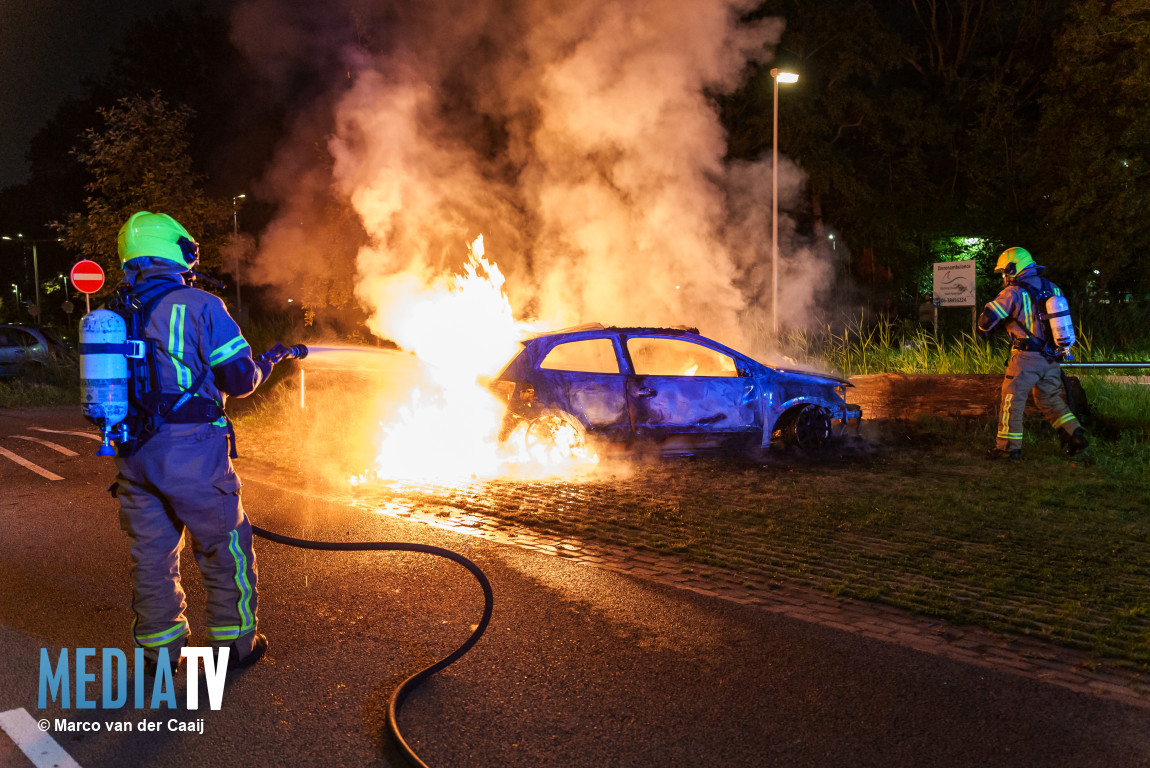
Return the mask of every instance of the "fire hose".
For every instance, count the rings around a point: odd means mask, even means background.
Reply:
[[[481,569],[472,561],[456,552],[435,546],[400,542],[323,542],[293,538],[252,525],[253,533],[267,540],[296,548],[329,551],[397,551],[423,553],[445,558],[462,565],[475,577],[483,590],[485,603],[482,618],[468,639],[451,654],[410,676],[395,689],[390,698],[386,717],[387,735],[393,746],[416,768],[428,768],[402,736],[398,724],[399,711],[409,695],[432,675],[458,660],[481,638],[490,620],[493,609],[493,592],[489,581]],[[276,363],[288,359],[301,359],[307,357],[309,350],[305,345],[284,346],[278,343],[260,356],[261,360]]]
[[[482,617],[476,628],[464,643],[449,655],[410,676],[395,689],[390,697],[386,717],[387,735],[393,746],[416,768],[428,768],[403,738],[398,725],[398,714],[407,697],[432,675],[458,660],[481,638],[490,620],[493,609],[493,591],[488,578],[474,562],[456,552],[435,546],[401,542],[324,542],[293,538],[252,525],[252,533],[273,542],[302,549],[330,551],[397,551],[430,554],[451,560],[463,566],[475,577],[483,590],[485,603]]]

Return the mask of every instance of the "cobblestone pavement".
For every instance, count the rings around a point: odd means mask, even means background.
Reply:
[[[576,491],[549,484],[509,483],[494,488],[451,490],[416,487],[368,486],[351,493],[329,489],[318,493],[370,511],[563,558],[585,566],[604,569],[784,615],[975,665],[998,669],[1084,693],[1150,709],[1150,676],[1098,659],[1095,655],[1022,636],[998,634],[979,627],[957,625],[874,602],[843,598],[787,580],[781,569],[715,567],[672,554],[615,543],[596,536],[581,537],[544,532],[482,510],[518,505],[521,509],[534,508],[542,494],[551,508],[585,505],[595,488]],[[278,470],[259,464],[240,469],[246,479],[276,482]]]

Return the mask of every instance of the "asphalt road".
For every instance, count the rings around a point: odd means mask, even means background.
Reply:
[[[281,488],[250,482],[242,489],[245,506],[256,524],[293,536],[340,541],[416,541],[455,549],[480,564],[494,585],[497,607],[489,631],[471,653],[420,689],[404,707],[400,728],[430,766],[1122,766],[1150,765],[1150,711],[900,647],[547,556],[377,514],[315,494],[302,473],[297,487]],[[210,766],[227,764],[314,766],[397,765],[381,737],[388,694],[399,681],[459,645],[481,613],[481,591],[467,571],[445,560],[417,554],[305,552],[258,540],[261,628],[272,641],[267,659],[229,682],[221,710],[186,711],[183,676],[176,687],[181,709],[37,709],[40,649],[131,647],[127,540],[118,528],[117,505],[105,491],[115,475],[112,461],[94,456],[96,442],[81,436],[39,430],[92,431],[72,409],[0,411],[0,447],[61,479],[52,481],[0,451],[0,709],[51,721],[49,734],[79,766]],[[188,547],[183,564],[192,629],[202,628],[203,592]],[[35,765],[0,731],[0,766]],[[159,733],[107,732],[108,723],[159,721]],[[58,732],[55,719],[102,724],[99,733]],[[167,732],[167,721],[196,724],[202,717],[203,733]],[[17,435],[52,442],[75,456]],[[99,699],[99,676],[88,697]]]

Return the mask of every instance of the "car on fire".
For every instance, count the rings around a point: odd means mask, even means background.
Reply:
[[[766,365],[706,337],[693,328],[613,327],[594,324],[530,337],[490,385],[508,403],[500,438],[547,444],[565,431],[568,441],[601,443],[640,451],[652,449],[664,455],[685,455],[714,450],[754,453],[789,445],[811,454],[825,451],[834,436],[836,422],[842,432],[850,422],[861,423],[861,407],[846,403],[845,394],[849,382],[833,376]]]

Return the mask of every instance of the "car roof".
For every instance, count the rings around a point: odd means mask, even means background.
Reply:
[[[536,334],[526,338],[522,344],[533,346],[545,343],[549,340],[563,340],[569,338],[575,340],[579,337],[593,337],[597,335],[621,335],[625,336],[642,335],[678,337],[703,343],[711,346],[723,352],[759,365],[763,365],[745,354],[731,348],[711,338],[701,335],[697,328],[685,326],[666,327],[648,326],[605,326],[600,323],[591,323],[561,330]]]
[[[700,334],[697,328],[686,326],[663,327],[631,326],[606,326],[600,323],[589,323],[564,329],[534,334],[523,340],[525,345],[549,339],[590,334],[597,332],[627,335],[637,334],[688,337],[694,337],[723,351],[762,367],[774,370],[779,373],[802,377],[813,376],[822,379],[834,381],[847,386],[853,386],[849,381],[836,375],[793,367],[781,367],[764,363],[709,337]]]
[[[14,329],[24,331],[36,335],[42,332],[40,328],[19,324],[0,324],[0,328],[7,329]]]
[[[602,331],[616,333],[641,333],[665,335],[684,335],[689,334],[700,335],[698,328],[686,326],[660,327],[626,326],[605,326],[600,323],[588,323],[582,325],[551,331],[537,333],[527,337],[531,339],[546,338],[593,331]]]

